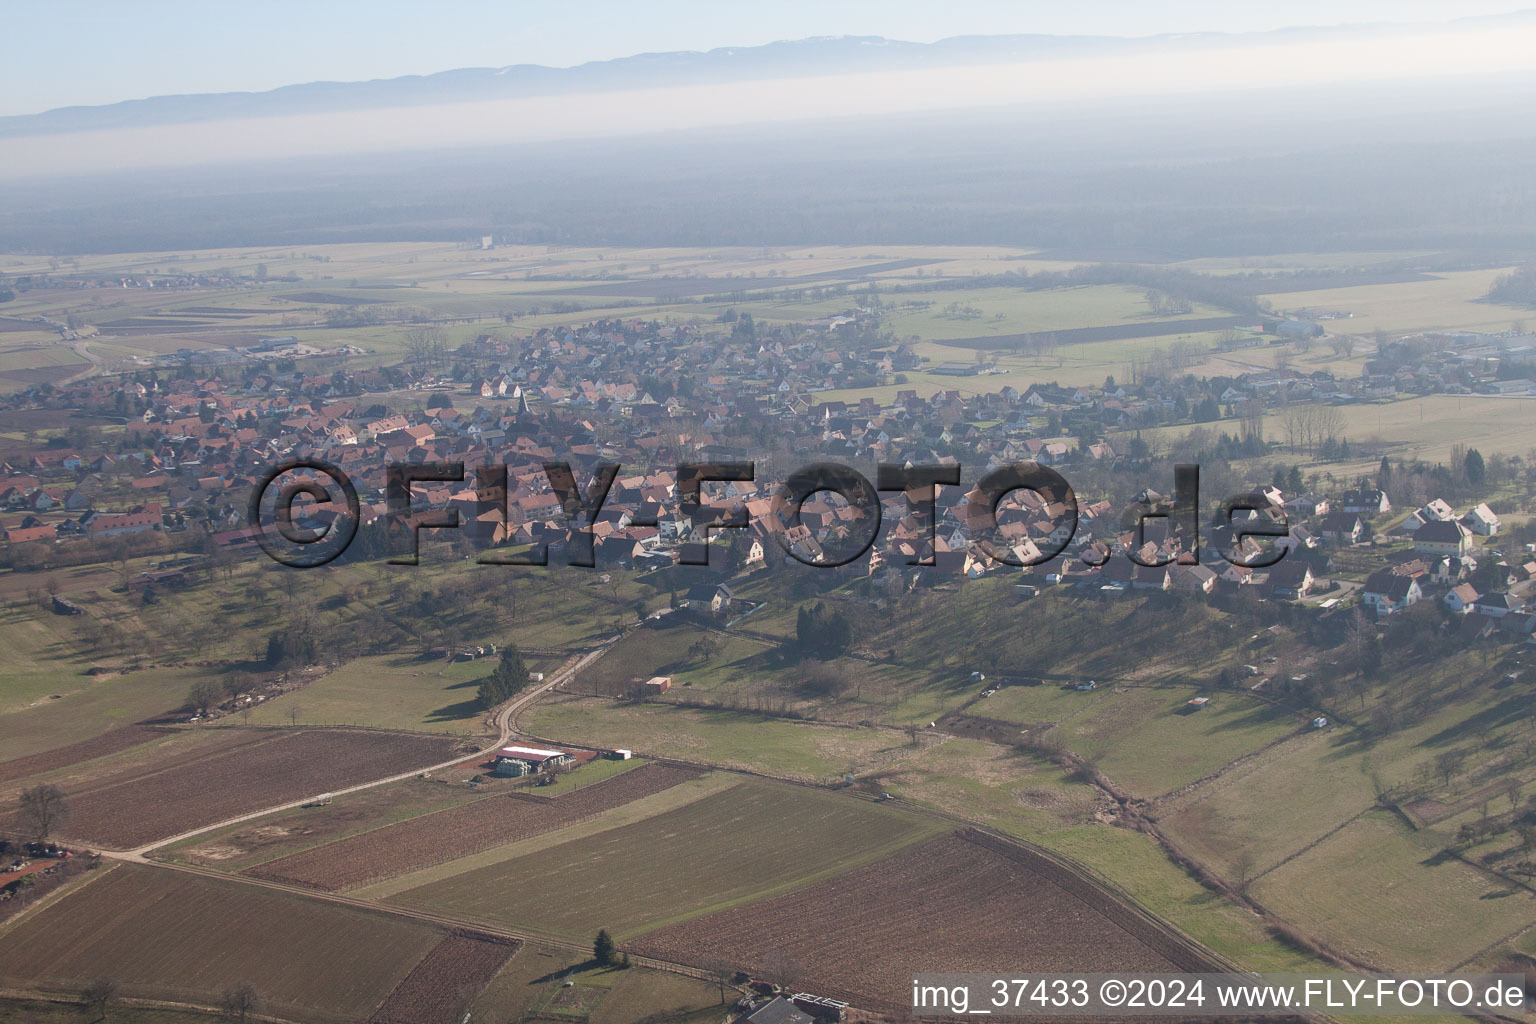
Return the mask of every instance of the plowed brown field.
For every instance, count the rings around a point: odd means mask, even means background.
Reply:
[[[471,1001],[496,975],[521,946],[518,941],[454,935],[444,939],[407,975],[369,1019],[367,1024],[458,1024]]]
[[[247,875],[329,891],[340,891],[399,875],[557,829],[699,776],[697,770],[652,763],[550,800],[522,793],[490,798],[413,818],[246,869]]]
[[[896,1011],[909,1006],[912,973],[1003,972],[1006,978],[1044,972],[1077,973],[1120,971],[1149,973],[1219,969],[1194,948],[1069,870],[1037,854],[971,829],[909,848],[889,858],[797,891],[655,931],[624,945],[636,953],[684,963],[725,964],[766,977],[784,973],[792,985],[869,1007]]]
[[[127,778],[115,777],[100,784],[68,787],[70,818],[61,832],[67,838],[126,850],[263,808],[448,760],[459,741],[446,737],[347,730],[305,730],[192,758],[181,758],[170,768],[150,762]]]

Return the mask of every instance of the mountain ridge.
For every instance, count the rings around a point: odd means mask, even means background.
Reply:
[[[707,50],[653,52],[562,67],[529,64],[451,69],[439,72],[350,82],[319,81],[287,85],[264,91],[173,94],[92,106],[69,106],[32,114],[0,117],[0,137],[21,137],[154,125],[416,106],[758,80],[1068,58],[1125,56],[1236,45],[1262,46],[1322,39],[1334,40],[1423,30],[1422,23],[1287,28],[1255,33],[1179,33],[1139,37],[1028,34],[956,36],[925,44],[870,36],[824,36],[747,46],[726,46]],[[1536,20],[1536,10],[1459,20],[1444,25]]]

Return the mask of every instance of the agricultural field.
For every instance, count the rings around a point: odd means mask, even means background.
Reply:
[[[86,882],[0,935],[0,973],[7,987],[27,991],[73,991],[99,977],[116,978],[125,995],[216,1005],[222,992],[245,982],[253,984],[273,1013],[299,1021],[348,1023],[367,1017],[445,937],[433,926],[235,882],[208,879],[164,868],[120,865],[100,870]]]
[[[1536,897],[1527,888],[1496,878],[1443,853],[1443,844],[1437,836],[1417,834],[1390,811],[1380,810],[1364,815],[1259,879],[1253,888],[1257,900],[1322,938],[1326,943],[1365,962],[1398,970],[1447,971],[1530,926],[1536,915]]]
[[[477,702],[476,684],[493,666],[493,662],[426,660],[413,656],[386,655],[357,658],[300,689],[265,702],[248,717],[251,725],[288,725],[291,719],[302,725],[352,725],[385,729],[476,734],[482,732],[484,711]]]
[[[13,392],[44,383],[55,384],[93,369],[94,361],[86,357],[86,349],[82,343],[71,344],[62,340],[56,332],[49,331],[5,329],[14,326],[29,326],[4,319],[0,328],[0,394]]]
[[[923,739],[920,751],[899,765],[856,778],[856,786],[868,793],[888,792],[907,803],[957,816],[1026,838],[1063,824],[1093,820],[1104,799],[1092,785],[1074,779],[1060,766],[1009,745],[947,736]]]
[[[1503,268],[1435,273],[1426,280],[1272,294],[1265,297],[1278,309],[1325,309],[1353,313],[1353,317],[1330,326],[1347,333],[1368,334],[1379,328],[1399,332],[1467,329],[1502,332],[1514,322],[1530,319],[1530,310],[1487,302],[1483,298],[1496,279],[1512,268]]]
[[[1145,298],[1145,290],[1123,285],[1093,285],[1039,290],[999,288],[945,290],[896,296],[886,301],[892,312],[885,321],[899,338],[915,337],[926,340],[978,339],[973,347],[986,348],[989,337],[1058,332],[1072,329],[1230,316],[1226,310],[1197,304],[1186,314],[1163,314],[1154,312]],[[950,349],[952,360],[963,361],[969,354],[965,348]]]
[[[484,792],[452,783],[446,772],[429,779],[412,778],[336,797],[326,804],[276,812],[220,829],[212,830],[156,851],[153,858],[237,873],[247,867],[415,817],[485,798]]]
[[[104,734],[107,739],[142,729],[143,742],[120,747],[129,737],[119,737],[115,742],[103,743],[102,756],[92,757],[91,741],[73,745],[30,758],[17,765],[17,771],[24,770],[28,762],[34,765],[50,765],[49,770],[24,777],[13,777],[0,786],[0,793],[10,798],[29,785],[45,782],[58,786],[67,792],[80,792],[196,764],[215,754],[235,752],[256,746],[274,737],[247,731],[218,733],[185,728],[158,728],[151,734],[146,727],[129,727]]]
[[[1186,702],[1201,692],[1196,687],[1160,687],[1156,688],[1129,688],[1077,715],[1060,728],[1063,741],[1077,754],[1094,761],[1108,777],[1135,796],[1156,797],[1216,772],[1233,761],[1293,734],[1304,724],[1296,716],[1245,694],[1223,692],[1210,697],[1210,704],[1193,713]]]
[[[583,988],[581,1013],[564,1013],[550,1019],[593,1024],[652,1024],[663,1020],[671,1024],[719,1024],[723,1012],[718,985],[697,979],[635,966],[626,969],[598,967],[585,952],[529,940],[482,993],[472,1009],[472,1020],[515,1021],[529,1018],[537,1009],[576,1009],[555,1004],[567,980],[573,982],[572,988]],[[735,1000],[735,990],[726,988],[727,1000]]]
[[[101,677],[79,677],[83,688],[59,694],[57,701],[46,697],[30,706],[0,714],[0,748],[8,761],[92,740],[113,730],[133,727],[137,723],[162,718],[170,710],[182,704],[192,684],[207,673],[196,669],[179,667],[147,670]]]
[[[513,927],[529,927],[571,938],[586,938],[603,926],[619,938],[831,877],[931,836],[943,826],[934,820],[846,796],[782,784],[745,782],[648,819],[442,879],[395,895],[386,902]]]
[[[911,751],[907,738],[897,730],[821,725],[730,710],[691,708],[660,702],[631,704],[596,698],[558,697],[535,707],[522,723],[530,734],[559,737],[588,746],[629,748],[647,756],[668,757],[754,771],[792,780],[823,781],[894,764]]]
[[[561,845],[577,843],[599,834],[649,820],[735,786],[739,780],[728,773],[711,772],[658,792],[642,796],[596,814],[587,815],[552,831],[541,832],[514,841],[401,874],[348,891],[349,897],[383,902],[403,892],[472,871],[497,865]]]
[[[651,763],[553,799],[521,792],[485,799],[392,824],[249,868],[245,874],[330,891],[344,890],[427,867],[570,825],[697,777],[696,771]]]
[[[127,726],[110,730],[97,738],[35,754],[0,762],[0,785],[65,768],[87,761],[117,753],[168,735],[169,730],[143,726]]]
[[[1095,878],[1213,951],[1253,971],[1298,972],[1322,969],[1326,962],[1299,951],[1268,933],[1259,917],[1205,888],[1181,867],[1173,863],[1152,837],[1142,832],[1089,821],[1061,828],[1030,826],[1027,830],[997,826],[1022,840],[1035,843],[1069,860],[1086,876]]]
[[[1052,861],[980,833],[969,831],[940,837],[814,885],[645,934],[625,944],[635,952],[673,959],[729,962],[789,985],[892,1011],[908,1005],[913,963],[933,972],[988,971],[1005,962],[1015,972],[1127,971],[1144,973],[1216,969],[1190,946]]]
[[[446,738],[421,735],[331,730],[307,730],[293,733],[275,733],[239,749],[217,749],[195,759],[184,759],[168,769],[157,770],[151,765],[128,778],[67,787],[71,815],[65,835],[119,850],[132,848],[251,811],[440,762],[453,756],[457,742]]]
[[[1476,448],[1486,456],[1496,453],[1525,457],[1536,444],[1536,400],[1527,396],[1427,395],[1386,401],[1339,406],[1343,435],[1356,447],[1363,445],[1373,452],[1383,452],[1396,459],[1446,463],[1456,445]],[[1151,444],[1168,446],[1183,439],[1194,428],[1187,426],[1159,427],[1143,431],[1142,437]],[[1235,433],[1237,420],[1225,420],[1200,425],[1208,431]],[[1284,441],[1282,424],[1272,418],[1266,433]],[[1321,464],[1304,452],[1291,457],[1316,469]],[[1370,466],[1379,462],[1380,454],[1373,456]],[[1335,467],[1336,476],[1347,471],[1342,467]],[[1129,439],[1129,433],[1116,438]]]
[[[82,1003],[62,996],[48,999],[0,997],[0,1024],[79,1024],[84,1009]],[[114,1024],[210,1024],[211,1016],[205,1012],[176,1010],[163,1008],[119,1005],[113,1009],[110,1019]]]
[[[473,1005],[474,999],[518,951],[520,943],[483,936],[452,935],[445,938],[424,957],[396,987],[368,1019],[367,1024],[459,1024],[467,1008]]]

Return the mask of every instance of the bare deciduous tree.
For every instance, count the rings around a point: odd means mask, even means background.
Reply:
[[[260,1004],[260,997],[254,986],[247,982],[239,985],[235,988],[224,993],[220,1005],[221,1013],[226,1019],[244,1022],[250,1014],[256,1012]]]
[[[1237,854],[1233,864],[1234,881],[1239,894],[1246,898],[1250,887],[1256,875],[1256,861],[1251,851],[1244,849]]]
[[[103,978],[89,984],[81,992],[85,1010],[93,1016],[93,1020],[99,1022],[105,1020],[109,1010],[118,998],[118,987],[115,981]]]
[[[211,679],[200,679],[192,684],[189,690],[187,700],[188,706],[203,716],[208,715],[211,709],[216,706],[222,694],[222,687]]]
[[[18,824],[21,830],[35,842],[46,842],[50,835],[67,820],[69,811],[66,795],[58,786],[50,784],[40,784],[22,791],[20,798],[20,810]]]

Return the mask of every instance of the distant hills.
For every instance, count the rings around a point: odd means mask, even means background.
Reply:
[[[1375,37],[1423,29],[1414,25],[1360,25],[1240,34],[1198,33],[1135,38],[1034,35],[961,36],[929,44],[890,40],[875,36],[820,37],[755,46],[644,54],[564,68],[527,64],[495,68],[466,68],[425,75],[357,82],[312,82],[267,91],[162,96],[99,106],[64,107],[38,114],[0,117],[0,138],[245,118],[405,107],[502,99],[841,74],[1197,51],[1213,47],[1256,46]],[[1536,23],[1536,11],[1454,22],[1482,27],[1501,22]]]

